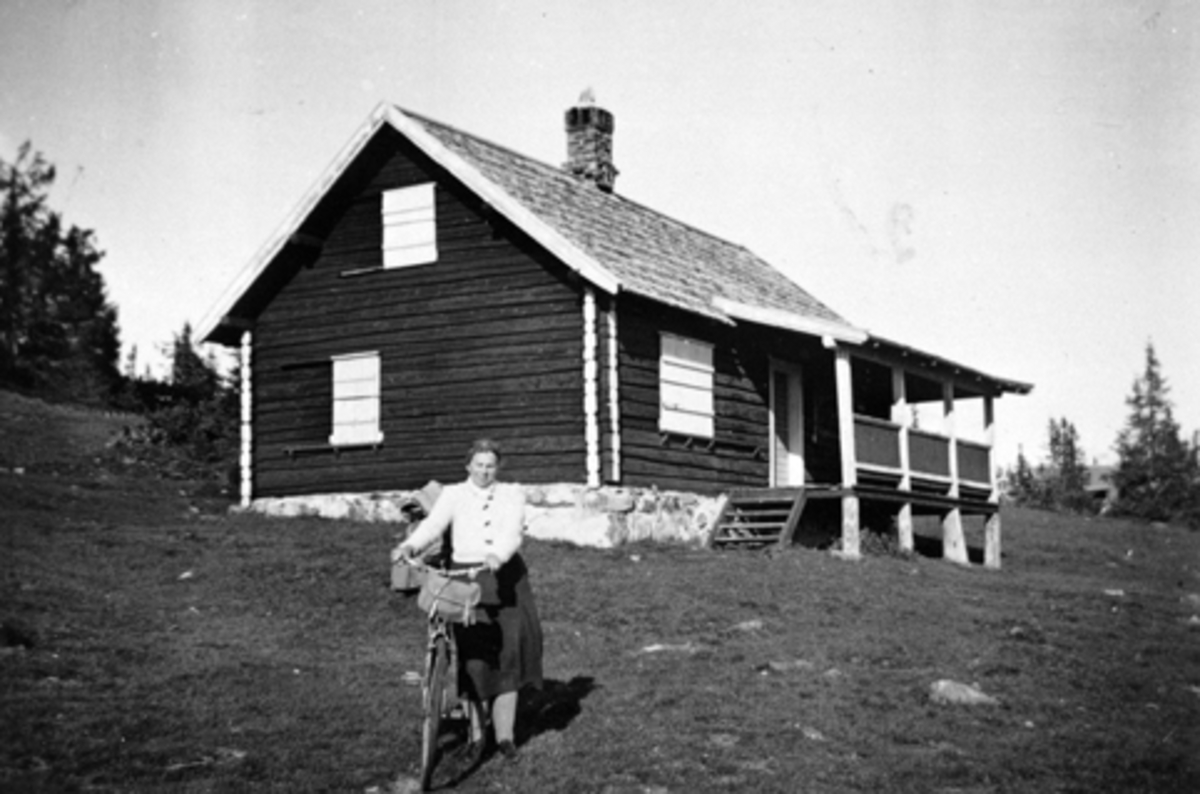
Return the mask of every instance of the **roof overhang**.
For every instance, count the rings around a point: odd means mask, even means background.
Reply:
[[[290,241],[294,241],[303,222],[379,131],[388,125],[409,140],[428,157],[474,192],[496,212],[521,229],[584,279],[606,293],[615,294],[621,286],[617,277],[522,205],[478,170],[447,148],[416,121],[394,105],[381,102],[345,145],[275,232],[242,269],[197,325],[197,338],[201,341],[230,345],[236,343],[248,319],[234,314],[239,302],[258,281]]]
[[[802,315],[784,310],[759,306],[735,301],[721,297],[713,297],[713,306],[734,319],[830,339],[839,342],[858,345],[866,341],[870,337],[866,331],[845,323]]]
[[[995,376],[925,351],[871,334],[861,346],[861,353],[870,358],[873,352],[882,360],[894,361],[898,359],[910,361],[931,372],[941,373],[963,384],[973,383],[988,387],[985,391],[1000,393],[1029,394],[1033,388],[1032,384]]]

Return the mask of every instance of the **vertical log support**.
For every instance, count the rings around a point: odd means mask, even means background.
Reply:
[[[892,383],[893,399],[891,421],[899,426],[898,439],[901,474],[900,491],[911,492],[912,479],[910,465],[909,432],[913,420],[907,401],[905,377],[904,370],[895,366],[892,370]],[[904,501],[897,511],[897,531],[899,548],[905,552],[914,552],[914,544],[912,513],[912,502]]]
[[[240,506],[246,509],[250,506],[253,496],[252,452],[253,448],[252,405],[252,332],[244,331],[241,336],[240,355],[240,446],[239,457],[240,479]]]
[[[598,386],[597,340],[596,327],[597,316],[595,292],[588,286],[584,291],[583,300],[583,373],[586,458],[586,480],[588,488],[600,487],[599,411]]]
[[[619,390],[619,356],[617,314],[614,296],[611,300],[606,319],[608,342],[608,363],[609,375],[608,379],[609,391],[608,395],[611,439],[611,483],[621,483],[621,432]]]
[[[950,480],[949,496],[956,498],[960,495],[959,478],[957,431],[956,425],[954,391],[952,383],[946,382],[942,384],[943,404],[943,432],[948,441],[947,447],[949,458],[948,465]]]
[[[842,498],[842,552],[844,556],[855,558],[861,555],[859,508],[859,498],[853,491],[857,483],[857,465],[853,407],[851,362],[849,350],[841,345],[835,348],[835,375],[837,398],[842,484],[849,491]]]
[[[992,395],[986,395],[984,399],[984,425],[986,442],[988,447],[988,463],[991,487],[990,499],[996,510],[986,518],[985,531],[984,565],[989,568],[997,569],[1001,568],[1001,519],[999,511],[999,490],[995,465],[996,426],[995,424],[994,399]]]
[[[955,406],[952,382],[944,382],[943,387],[944,433],[948,438],[949,468],[951,482],[949,495],[957,499],[960,494],[959,483],[957,435],[955,424]],[[942,523],[943,535],[943,557],[949,561],[964,564],[969,563],[963,529],[961,510],[956,505],[943,515]]]

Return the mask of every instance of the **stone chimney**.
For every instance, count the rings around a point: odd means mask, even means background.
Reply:
[[[613,163],[612,150],[612,141],[614,129],[614,119],[612,113],[596,106],[592,89],[586,89],[575,106],[567,110],[565,115],[568,149],[568,159],[563,168],[575,176],[592,182],[602,191],[611,193],[618,172]]]

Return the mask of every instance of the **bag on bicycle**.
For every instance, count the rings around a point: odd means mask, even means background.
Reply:
[[[449,621],[462,623],[469,625],[473,623],[475,607],[480,604],[481,590],[478,583],[465,581],[444,576],[433,571],[428,571],[418,597],[418,607],[428,614],[432,609]]]
[[[425,572],[412,566],[400,564],[393,564],[391,568],[391,589],[405,593],[414,593],[422,587],[426,577]]]

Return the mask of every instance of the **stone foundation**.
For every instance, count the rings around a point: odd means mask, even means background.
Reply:
[[[594,548],[612,548],[623,544],[644,541],[702,546],[708,539],[726,497],[654,489],[607,487],[592,489],[575,484],[526,485],[526,536],[542,540],[564,541]],[[281,517],[320,517],[329,519],[374,522],[401,522],[405,520],[399,506],[414,500],[417,491],[391,491],[360,494],[333,494],[255,499],[249,508],[252,512]]]

